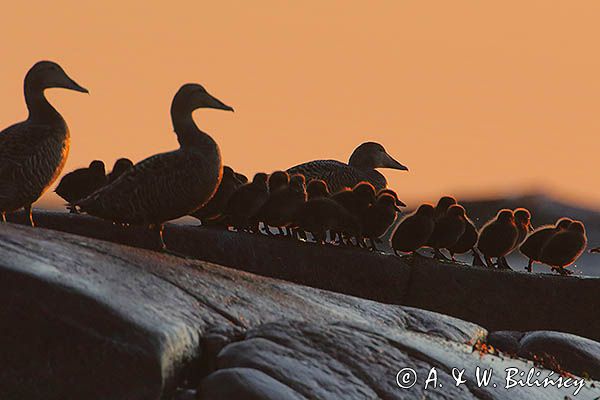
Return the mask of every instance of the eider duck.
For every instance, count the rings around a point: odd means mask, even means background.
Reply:
[[[435,227],[435,210],[433,206],[429,204],[422,204],[416,211],[403,219],[394,233],[392,239],[392,247],[397,252],[412,253],[418,255],[417,250],[426,245]]]
[[[480,231],[477,249],[483,254],[487,266],[492,268],[491,258],[499,258],[505,256],[513,249],[518,238],[519,233],[515,221],[513,211],[508,209],[503,209],[498,212],[496,216],[483,226]]]
[[[271,192],[268,199],[258,212],[256,217],[267,226],[267,232],[269,226],[280,228],[288,227],[292,224],[300,206],[306,202],[306,194],[305,179],[303,175],[295,174],[290,177],[289,185],[274,192]]]
[[[200,220],[203,225],[205,225],[217,220],[222,216],[229,200],[233,194],[242,184],[237,178],[233,169],[228,166],[223,166],[223,176],[215,194],[205,205],[190,215]]]
[[[111,183],[113,182],[124,173],[130,169],[134,165],[132,161],[126,158],[120,158],[114,163],[112,171],[108,175],[108,182]]]
[[[396,219],[397,212],[401,210],[397,205],[396,198],[392,195],[388,193],[383,193],[378,196],[374,204],[367,208],[362,216],[362,221],[363,235],[369,238],[373,242],[383,235]]]
[[[513,248],[508,254],[510,254],[513,250],[518,248],[522,244],[529,233],[533,231],[531,223],[531,214],[527,209],[523,208],[518,208],[514,210],[515,223],[517,227],[518,231],[518,235],[517,240]],[[511,269],[504,255],[498,259],[499,266],[506,269]]]
[[[65,175],[60,181],[54,192],[68,202],[68,208],[73,214],[77,210],[71,205],[76,201],[86,197],[108,183],[108,180],[105,171],[105,166],[103,162],[99,160],[94,160],[89,165],[89,167],[77,169]]]
[[[254,218],[258,212],[267,200],[269,196],[268,183],[268,176],[264,173],[257,173],[253,178],[252,182],[245,184],[240,187],[233,193],[228,202],[225,210],[225,214],[230,224],[238,230],[247,230],[251,229],[256,231],[258,223]]]
[[[519,249],[521,253],[529,259],[528,265],[525,269],[529,272],[532,272],[532,267],[534,262],[541,262],[541,253],[548,240],[556,233],[567,229],[573,221],[568,218],[562,218],[557,221],[555,225],[548,225],[540,227],[534,232],[528,236]]]
[[[451,247],[457,243],[464,233],[466,229],[465,209],[460,205],[454,204],[447,208],[446,212],[436,220],[434,229],[428,241],[428,245],[434,249],[434,257],[444,258],[446,257],[440,252],[440,249]]]
[[[194,122],[192,115],[193,111],[200,108],[209,108],[233,111],[233,108],[225,104],[210,94],[199,84],[189,83],[183,85],[174,96],[171,107],[172,124],[181,148],[152,156],[136,164],[115,181],[76,203],[81,210],[91,215],[119,223],[148,226],[157,230],[159,234],[161,250],[167,250],[162,235],[164,222],[190,214],[205,205],[215,193],[221,180],[223,170],[219,146],[209,135],[201,131]]]
[[[234,171],[234,173],[236,177],[237,180],[243,184],[245,184],[249,182],[249,180],[247,176],[243,174],[236,171]]]
[[[68,156],[70,140],[69,129],[64,119],[54,107],[49,103],[44,95],[45,90],[51,88],[62,88],[87,93],[89,91],[72,80],[59,65],[50,61],[40,61],[29,70],[24,81],[24,95],[29,114],[25,121],[13,125],[0,132],[0,211],[2,221],[6,221],[6,213],[24,208],[33,227],[32,206],[60,175]]]
[[[455,261],[455,255],[467,253],[468,251],[472,251],[474,256],[474,265],[484,265],[479,256],[476,252],[474,248],[477,242],[478,238],[478,233],[477,229],[472,221],[465,214],[465,231],[461,236],[456,243],[451,246],[446,247],[450,254],[453,261]]]
[[[368,181],[378,190],[385,188],[387,184],[386,178],[375,169],[378,168],[387,168],[408,171],[408,168],[401,164],[390,156],[381,144],[372,142],[366,142],[357,147],[352,154],[349,160],[348,164],[333,160],[318,160],[307,162],[290,168],[286,171],[291,174],[302,173],[308,181],[315,179],[322,179],[327,183],[331,193],[339,191],[347,187],[353,187],[361,181]]]
[[[446,212],[450,206],[457,204],[457,200],[452,196],[442,196],[438,201],[435,208],[435,219],[438,220],[447,214],[446,213]]]
[[[573,273],[565,268],[577,260],[584,251],[587,244],[587,239],[584,224],[580,221],[573,221],[566,230],[561,230],[553,234],[543,247],[540,258],[542,262],[552,267],[552,271],[558,272],[562,275],[569,275]]]

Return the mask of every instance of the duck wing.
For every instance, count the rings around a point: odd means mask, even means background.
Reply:
[[[82,211],[91,215],[121,223],[142,224],[160,223],[189,214],[204,205],[214,193],[219,183],[219,174],[209,169],[201,155],[181,150],[151,156],[135,165],[113,182],[101,188],[76,204]]]
[[[375,170],[367,172],[335,160],[315,160],[292,167],[287,170],[290,175],[297,174],[303,174],[308,182],[312,179],[321,179],[326,182],[331,192],[336,192],[346,187],[351,188],[362,181],[367,181],[373,184],[377,190],[385,187],[386,183],[385,178]]]

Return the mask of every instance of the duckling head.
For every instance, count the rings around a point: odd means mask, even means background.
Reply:
[[[379,197],[384,194],[388,194],[393,196],[395,200],[397,208],[398,207],[406,207],[405,203],[399,199],[397,194],[394,190],[387,188],[386,189],[382,189],[377,193],[377,197]]]
[[[460,205],[456,204],[454,204],[448,208],[446,215],[454,216],[458,217],[462,217],[464,218],[466,214],[464,207]]]
[[[223,179],[227,179],[226,178],[229,180],[236,179],[235,174],[232,168],[228,166],[223,166]]]
[[[438,201],[436,208],[439,212],[446,212],[450,206],[457,204],[457,200],[452,196],[442,196]]]
[[[105,175],[105,165],[103,161],[99,160],[93,160],[90,164],[88,169],[95,173]]]
[[[512,210],[507,209],[503,209],[498,212],[496,220],[503,223],[507,223],[514,222],[514,214]]]
[[[367,182],[360,182],[351,190],[359,200],[366,205],[369,205],[375,202],[376,194],[374,187],[371,183]]]
[[[408,171],[407,167],[401,164],[388,154],[385,149],[381,144],[373,142],[366,142],[357,147],[352,154],[349,160],[349,165],[359,168],[369,169],[380,168],[387,168]]]
[[[308,182],[307,189],[307,194],[309,199],[321,197],[329,197],[329,190],[326,182],[320,179],[314,179]]]
[[[42,91],[51,88],[62,88],[77,91],[77,92],[90,93],[87,89],[81,86],[68,76],[61,66],[54,62],[50,61],[39,61],[31,67],[25,78],[25,88],[26,94],[31,91]]]
[[[573,220],[565,217],[566,218],[562,218],[557,221],[556,226],[559,230],[564,230],[568,229],[571,224],[572,224]]]
[[[275,171],[270,174],[268,179],[268,183],[269,189],[272,192],[276,191],[287,186],[290,182],[290,178],[289,174],[285,171]]]
[[[435,213],[435,208],[430,204],[423,204],[418,207],[416,214],[417,215],[425,217],[433,218]]]
[[[401,211],[400,207],[398,207],[396,199],[394,196],[388,193],[382,193],[377,199],[377,203],[384,207],[389,209],[393,209],[397,211]]]
[[[305,183],[306,181],[304,175],[300,174],[295,174],[290,177],[290,180],[289,187],[294,191],[302,193],[305,192],[306,188]]]
[[[119,158],[115,163],[113,167],[113,170],[123,171],[133,166],[133,162],[130,160],[126,158]]]
[[[584,235],[585,233],[585,229],[584,224],[580,221],[572,221],[568,228],[568,231],[575,232]]]
[[[531,224],[531,215],[529,211],[527,209],[523,208],[518,208],[514,210],[514,214],[515,222],[519,225],[523,226],[524,227],[530,232],[534,230]]]
[[[253,178],[252,183],[254,185],[256,185],[262,187],[267,188],[267,184],[268,176],[266,173],[256,173]]]

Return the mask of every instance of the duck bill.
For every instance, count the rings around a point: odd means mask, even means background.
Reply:
[[[72,79],[67,77],[68,78],[66,84],[62,87],[64,88],[84,93],[89,93],[88,89],[85,88],[80,85]]]
[[[208,95],[206,107],[211,108],[234,112],[233,108],[225,104],[218,99],[209,94]]]
[[[398,199],[396,199],[396,206],[399,207],[406,207],[406,204],[402,201]]]
[[[394,169],[399,170],[408,171],[408,168],[400,163],[389,155],[390,154],[386,154],[386,158],[384,161],[383,166],[386,168]]]

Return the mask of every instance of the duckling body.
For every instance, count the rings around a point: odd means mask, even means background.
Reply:
[[[359,222],[346,209],[334,200],[328,197],[315,197],[300,206],[295,218],[296,224],[301,230],[312,233],[318,243],[324,243],[327,231],[345,232],[356,237],[360,236],[361,232]]]
[[[200,220],[203,225],[215,220],[222,216],[229,200],[233,194],[242,184],[237,178],[233,169],[227,166],[224,166],[222,179],[214,196],[202,207],[191,214],[194,217]]]
[[[532,231],[531,218],[531,214],[527,209],[523,208],[518,208],[514,210],[515,222],[518,232],[517,240],[513,248],[508,254],[512,253],[512,251],[518,248],[524,241],[527,235]],[[499,267],[507,269],[511,269],[504,255],[498,259],[498,263]]]
[[[24,83],[25,99],[29,113],[27,120],[13,125],[0,132],[0,213],[5,221],[5,213],[25,208],[32,226],[31,206],[59,176],[64,166],[69,152],[70,136],[66,122],[58,112],[47,100],[44,95],[44,90],[50,88],[63,88],[88,93],[85,89],[72,80],[57,63],[42,61],[35,64],[27,73]]]
[[[455,245],[465,232],[466,228],[465,211],[463,207],[453,203],[444,214],[436,220],[434,229],[429,239],[428,243],[438,254],[440,249],[447,248]]]
[[[542,250],[550,238],[556,233],[567,229],[572,222],[572,220],[568,218],[563,218],[558,220],[555,225],[544,226],[539,228],[534,232],[528,236],[519,249],[522,254],[526,256],[529,260],[528,266],[526,268],[528,272],[532,272],[532,267],[534,262],[541,262],[541,256]]]
[[[317,160],[308,162],[292,167],[287,170],[290,174],[302,173],[309,182],[312,179],[321,179],[326,182],[331,192],[337,192],[347,187],[353,187],[361,181],[365,181],[369,182],[377,189],[384,189],[387,185],[386,178],[375,169],[378,168],[388,168],[400,170],[408,170],[407,168],[392,158],[385,150],[382,145],[372,142],[366,142],[357,147],[352,154],[349,160],[348,164],[334,160]]]
[[[111,183],[113,182],[124,173],[134,166],[132,161],[126,158],[120,158],[114,163],[112,171],[108,175],[108,182]]]
[[[292,224],[300,206],[306,202],[306,195],[305,180],[304,176],[298,174],[292,176],[288,185],[270,194],[269,197],[258,213],[257,218],[261,221],[270,226],[277,227],[286,227]]]
[[[182,86],[174,97],[171,108],[172,121],[180,146],[177,150],[152,156],[135,165],[118,179],[77,203],[81,210],[91,215],[119,223],[158,227],[161,239],[161,249],[166,248],[162,239],[162,226],[164,222],[190,214],[206,204],[215,193],[222,177],[222,165],[219,147],[212,137],[198,129],[192,117],[192,112],[198,108],[212,108],[233,111],[233,109],[212,96],[199,84],[187,84]]]
[[[573,272],[564,269],[576,261],[584,251],[587,244],[587,239],[583,223],[579,221],[573,221],[566,230],[560,230],[554,233],[546,243],[541,252],[541,261],[546,264],[552,267],[552,270],[558,272],[562,275],[567,275]]]
[[[268,182],[267,183],[268,176],[264,173],[257,173],[251,182],[243,185],[236,190],[230,198],[226,206],[225,215],[229,218],[229,222],[238,229],[244,229],[255,228],[256,221],[253,220],[256,215],[269,197]]]
[[[465,216],[465,230],[456,243],[446,248],[450,253],[452,259],[454,260],[456,254],[463,254],[474,249],[478,239],[478,233],[477,229],[474,224],[469,218]]]
[[[377,198],[376,202],[365,211],[362,217],[363,234],[372,240],[376,239],[383,235],[395,220],[398,211],[401,211],[396,204],[396,200],[392,194],[384,193]]]
[[[69,205],[82,198],[86,197],[109,182],[105,173],[105,167],[103,161],[95,160],[90,163],[89,167],[77,169],[65,175],[61,180],[55,191],[58,195],[69,203]],[[75,208],[71,208],[71,212],[75,212]]]
[[[512,210],[503,209],[498,212],[497,216],[488,222],[480,231],[477,249],[483,254],[488,267],[492,267],[491,258],[497,258],[505,256],[513,249],[518,238],[518,230],[514,219],[514,215]]]
[[[435,211],[433,206],[429,204],[423,204],[412,214],[403,219],[399,225],[392,238],[392,247],[397,251],[408,253],[413,252],[426,245],[435,227],[435,221],[434,217]]]

